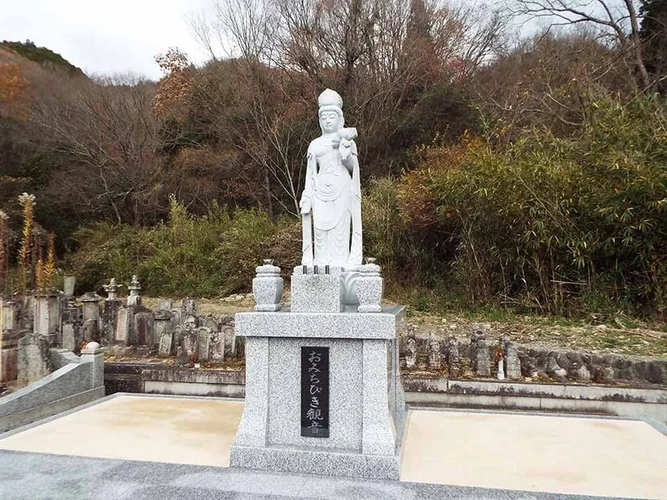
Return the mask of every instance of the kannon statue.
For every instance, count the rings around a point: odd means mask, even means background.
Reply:
[[[361,198],[358,155],[354,140],[357,136],[356,128],[344,128],[343,103],[341,96],[331,89],[326,89],[318,98],[319,111],[318,115],[322,135],[311,142],[308,149],[305,186],[300,203],[303,225],[302,265],[325,265],[344,268],[349,270],[362,264],[362,241]]]

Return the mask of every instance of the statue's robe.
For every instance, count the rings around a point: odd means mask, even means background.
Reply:
[[[348,268],[362,264],[361,196],[357,152],[355,141],[342,140],[338,148],[333,148],[330,137],[321,137],[311,142],[308,148],[306,182],[303,197],[310,200],[314,225],[313,244],[310,249],[304,240],[303,264],[308,264],[337,266]]]

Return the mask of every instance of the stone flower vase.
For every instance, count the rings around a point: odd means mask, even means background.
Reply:
[[[255,310],[259,312],[272,312],[280,310],[281,306],[280,302],[283,294],[283,280],[280,274],[280,268],[273,265],[273,260],[269,259],[265,259],[262,266],[256,267],[256,276],[253,280],[253,294],[255,302]]]
[[[358,312],[367,313],[381,312],[381,305],[383,293],[383,279],[380,274],[381,269],[379,265],[375,264],[375,258],[368,258],[366,265],[360,266],[359,272],[359,276],[356,281],[356,288],[357,296],[359,301]]]

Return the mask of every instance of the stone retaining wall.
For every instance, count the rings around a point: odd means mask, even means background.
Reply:
[[[53,365],[56,371],[25,387],[0,399],[0,433],[16,428],[46,417],[51,416],[104,396],[104,355],[98,345],[94,344],[83,350],[80,358],[70,352],[52,349],[50,353]]]
[[[558,384],[450,379],[437,373],[415,373],[403,372],[402,377],[407,403],[414,405],[459,407],[464,408],[507,409],[601,414],[655,419],[667,423],[667,388],[656,386],[641,388],[584,384]],[[243,370],[199,369],[180,367],[161,363],[113,362],[105,364],[105,383],[107,394],[122,392],[229,397],[243,398],[245,391],[245,378]]]
[[[498,378],[500,361],[504,378],[512,380],[532,380],[544,382],[572,382],[610,384],[617,383],[648,384],[667,384],[667,359],[651,359],[613,354],[602,354],[576,350],[561,350],[530,345],[518,345],[506,339],[488,341],[482,331],[474,329],[469,340],[461,340],[455,337],[445,338],[417,336],[411,331],[401,342],[402,369],[407,372],[433,371],[454,378]]]

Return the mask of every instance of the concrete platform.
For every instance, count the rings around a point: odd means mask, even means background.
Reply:
[[[454,485],[612,497],[653,498],[667,498],[667,437],[644,421],[558,416],[548,416],[420,410],[409,412],[402,457],[401,480]]]
[[[109,398],[80,410],[4,438],[0,434],[0,449],[76,456],[229,467],[229,449],[234,439],[243,408],[243,402],[203,398],[189,398],[120,396]]]
[[[186,498],[353,498],[412,499],[425,498],[579,498],[583,495],[610,498],[646,498],[667,499],[667,437],[647,422],[621,419],[426,410],[410,411],[403,446],[401,481],[359,481],[299,475],[257,473],[225,468],[242,409],[242,402],[229,400],[118,395],[77,411],[0,436],[0,499],[27,498]],[[106,492],[92,487],[96,480],[109,481],[110,476],[115,481]],[[65,480],[75,494],[56,494]],[[198,494],[186,494],[189,487]]]

